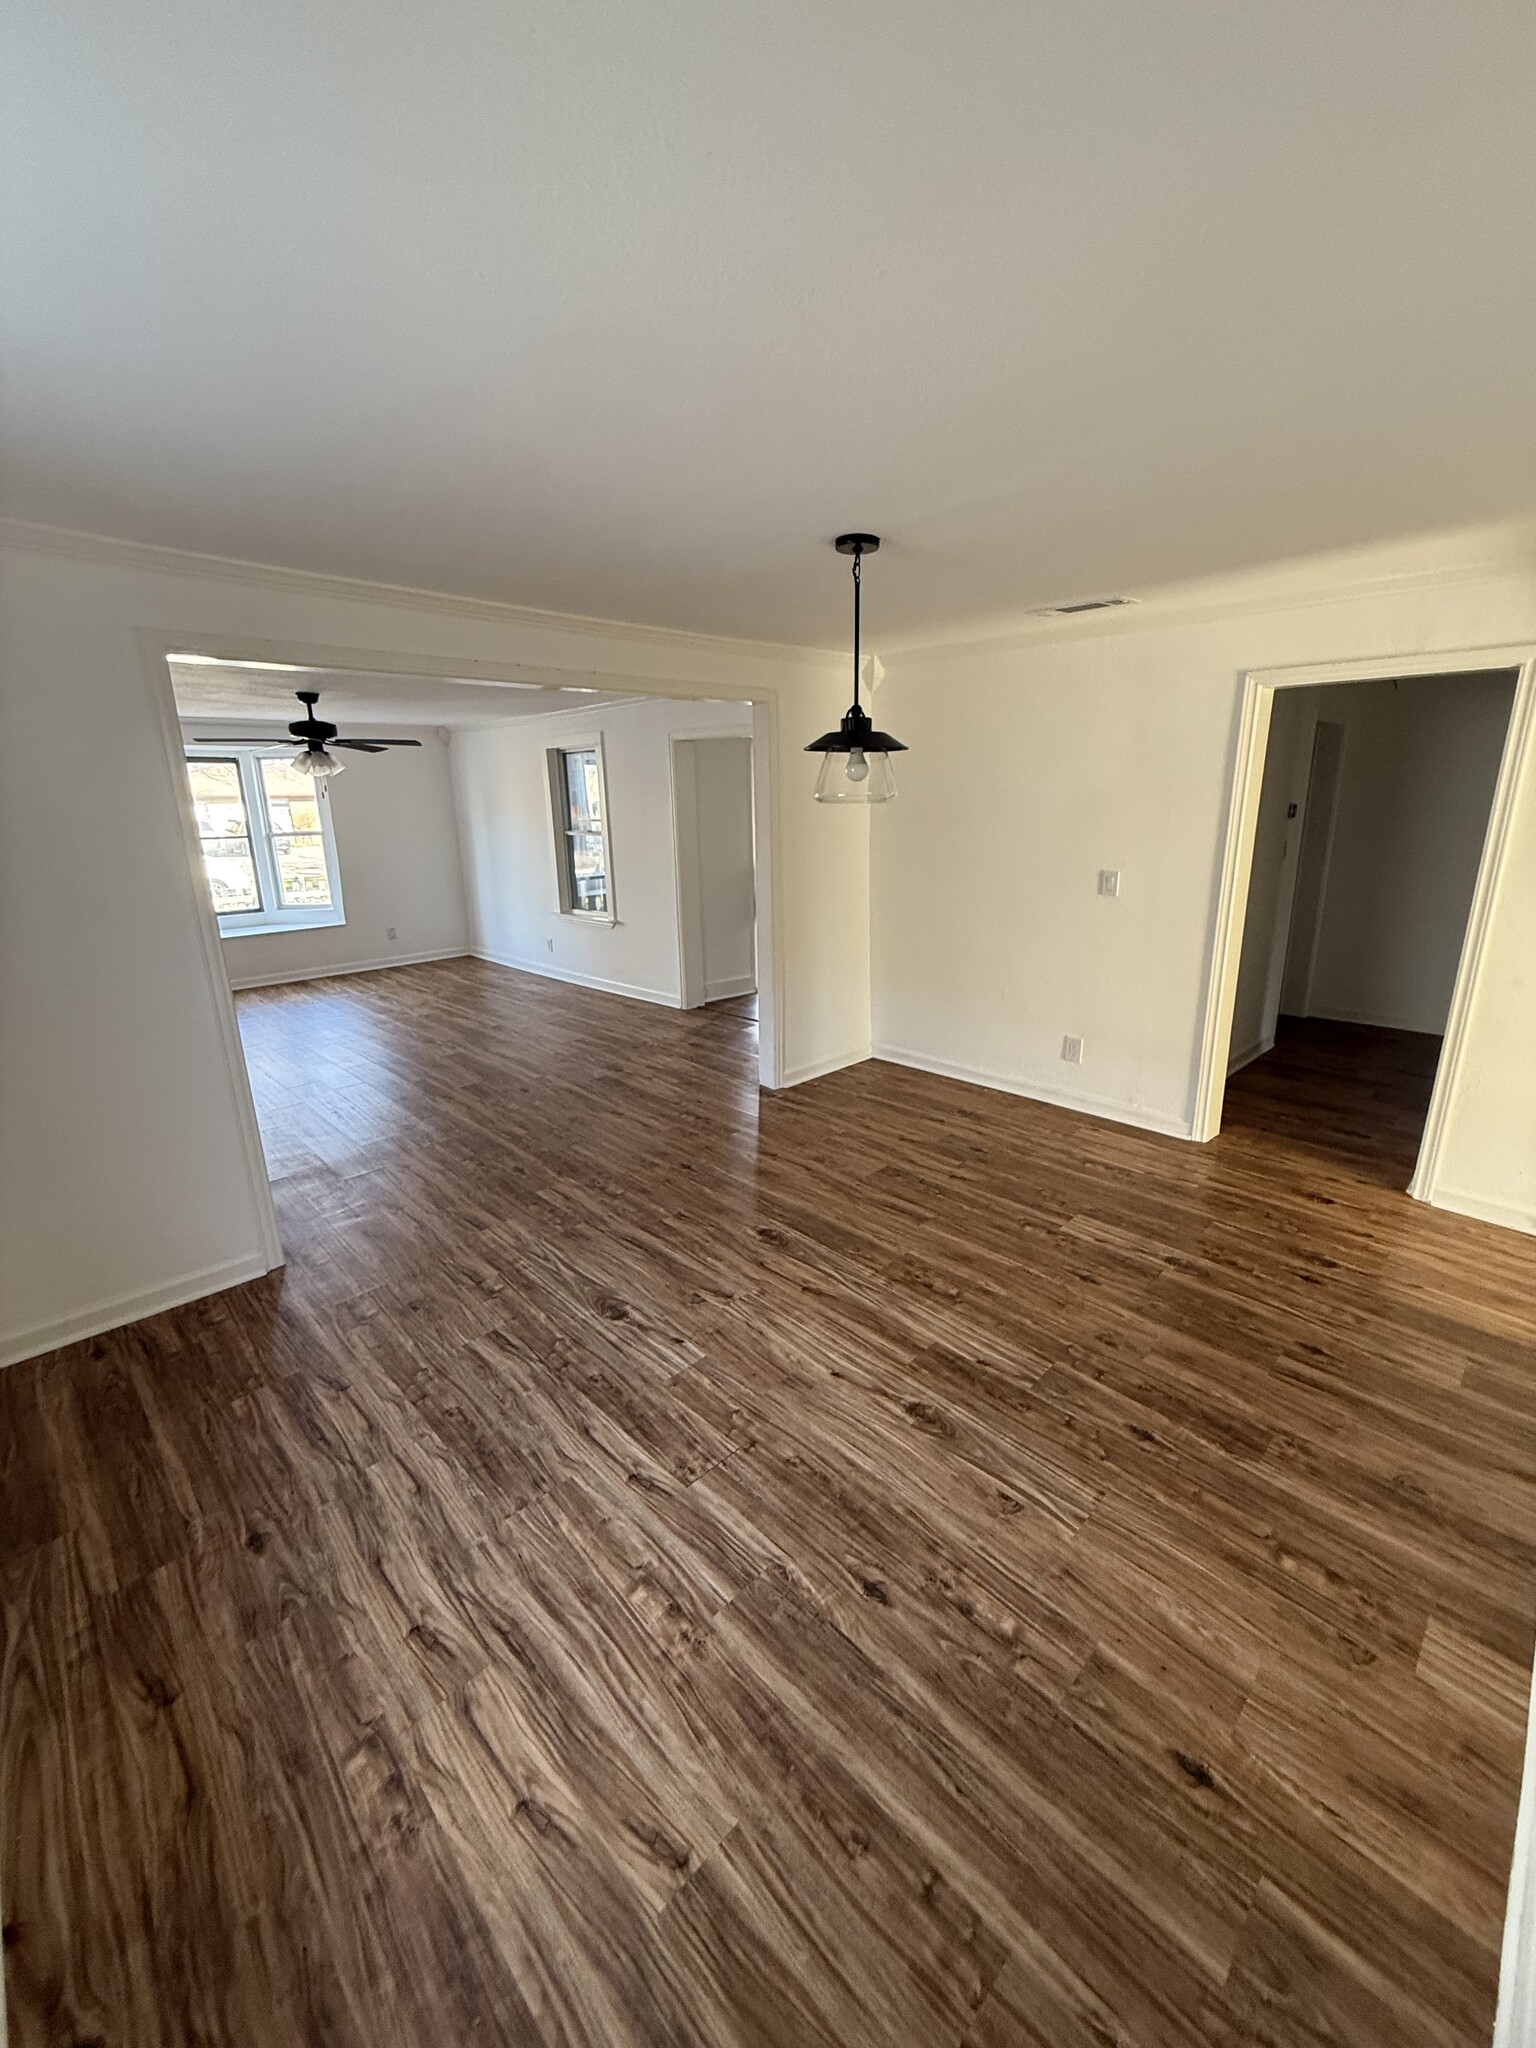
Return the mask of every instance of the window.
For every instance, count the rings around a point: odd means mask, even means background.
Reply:
[[[612,889],[609,867],[601,749],[596,745],[575,749],[553,749],[548,756],[555,831],[561,913],[613,920]]]
[[[239,760],[188,756],[188,770],[197,828],[214,907],[219,914],[258,912],[263,908],[248,826]]]
[[[267,758],[260,761],[267,824],[280,899],[286,909],[330,908],[334,897],[320,812],[322,800],[316,779],[293,766],[288,760]]]
[[[186,759],[195,819],[214,908],[224,934],[344,923],[339,876],[324,787],[286,760],[257,750],[217,754],[188,751]]]

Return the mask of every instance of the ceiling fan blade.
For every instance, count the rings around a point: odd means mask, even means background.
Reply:
[[[246,737],[242,738],[220,737],[215,738],[199,735],[189,737],[188,744],[203,747],[215,746],[236,747],[255,750],[291,752],[296,744],[292,740],[282,739]]]
[[[348,737],[331,740],[330,745],[372,752],[378,752],[390,747],[419,747],[422,743],[415,739],[394,739]]]

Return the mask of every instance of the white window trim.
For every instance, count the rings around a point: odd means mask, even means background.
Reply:
[[[234,760],[237,764],[248,824],[252,856],[265,909],[253,912],[214,912],[221,939],[341,926],[346,923],[339,865],[332,824],[327,777],[318,779],[318,813],[332,900],[331,904],[307,910],[284,906],[271,840],[270,822],[259,764],[263,758],[282,758],[267,744],[250,747],[216,746],[187,738],[183,746],[187,759]]]
[[[600,730],[590,735],[563,736],[545,750],[547,798],[554,901],[551,914],[586,926],[613,927],[618,924],[614,847],[603,735]],[[563,755],[590,751],[596,754],[602,813],[602,831],[609,904],[606,912],[581,910],[570,903],[565,859],[566,805],[562,760]]]

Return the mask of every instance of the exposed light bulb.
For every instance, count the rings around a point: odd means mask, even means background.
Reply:
[[[846,766],[846,775],[849,780],[857,783],[866,780],[869,774],[869,766],[865,751],[861,748],[854,748],[849,753]]]
[[[293,759],[291,764],[294,769],[318,779],[326,778],[343,771],[346,764],[323,749],[312,749],[306,746]]]

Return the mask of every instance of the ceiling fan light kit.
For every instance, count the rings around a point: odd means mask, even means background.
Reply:
[[[906,749],[905,744],[875,727],[860,702],[862,558],[880,548],[879,536],[863,532],[840,535],[834,544],[839,553],[851,556],[854,591],[854,701],[836,729],[809,743],[805,750],[823,756],[814,794],[819,803],[870,804],[890,801],[897,795],[891,756]]]
[[[419,747],[422,743],[417,739],[372,737],[364,738],[341,737],[335,724],[319,719],[315,709],[320,692],[300,689],[294,693],[305,708],[305,717],[290,724],[287,731],[302,744],[289,765],[321,782],[343,771],[346,765],[331,749],[337,748],[366,753],[380,753],[391,747]],[[271,750],[284,750],[287,744],[262,736],[259,740],[217,738],[200,740],[199,744],[211,746],[264,746]]]

